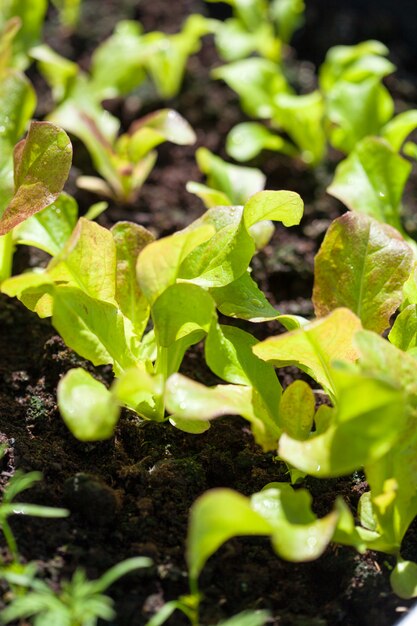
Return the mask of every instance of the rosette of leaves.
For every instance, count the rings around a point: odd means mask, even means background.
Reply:
[[[281,388],[271,366],[264,366],[249,350],[255,341],[249,333],[218,325],[216,309],[230,316],[257,321],[276,318],[279,314],[267,301],[250,276],[249,265],[256,248],[253,226],[267,219],[279,221],[288,226],[299,223],[303,208],[301,200],[295,192],[264,192],[255,193],[243,206],[213,208],[186,229],[154,243],[151,234],[140,226],[122,222],[109,231],[82,217],[70,238],[52,259],[45,271],[28,273],[4,281],[2,291],[16,297],[42,317],[51,316],[53,324],[68,346],[96,365],[111,364],[117,378],[110,390],[82,369],[71,370],[61,381],[58,391],[59,405],[65,420],[75,435],[84,440],[105,438],[112,435],[122,405],[127,406],[143,418],[165,422],[165,385],[170,376],[179,370],[185,351],[207,336],[206,357],[211,368],[229,382],[244,382],[226,401],[250,420],[256,437],[265,448],[275,446],[278,434],[275,414]],[[192,432],[202,432],[208,428],[210,415],[189,413],[170,418],[176,426]],[[268,389],[261,391],[258,369],[269,383]],[[223,346],[217,359],[217,344]],[[146,331],[150,318],[153,329]],[[176,383],[172,380],[170,396]]]

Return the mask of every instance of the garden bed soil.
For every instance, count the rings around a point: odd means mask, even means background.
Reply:
[[[63,373],[80,364],[106,383],[112,382],[110,367],[95,368],[67,349],[47,320],[40,320],[15,301],[0,296],[0,437],[9,445],[1,466],[2,487],[15,469],[42,471],[45,480],[25,495],[26,500],[56,506],[68,506],[72,516],[63,520],[13,519],[13,525],[23,560],[36,560],[44,577],[55,587],[81,565],[93,579],[120,560],[137,554],[153,558],[153,568],[130,575],[111,588],[117,607],[117,626],[142,626],[164,603],[188,592],[184,549],[189,507],[207,488],[229,487],[249,495],[272,481],[288,480],[284,465],[255,445],[247,422],[237,416],[218,419],[204,435],[187,435],[166,424],[139,423],[133,414],[125,410],[112,440],[89,444],[77,442],[65,428],[56,406],[56,386]],[[391,626],[411,604],[392,594],[388,577],[394,561],[385,555],[369,552],[363,556],[348,548],[331,545],[315,563],[291,564],[278,558],[265,538],[243,538],[230,541],[208,561],[201,577],[202,603],[201,624],[213,624],[244,609],[269,608],[273,626]],[[338,158],[336,154],[313,174],[302,164],[268,153],[255,162],[268,176],[267,188],[296,190],[307,204],[301,227],[290,229],[278,227],[271,243],[253,260],[254,276],[272,303],[283,312],[312,316],[313,259],[329,223],[343,211],[341,204],[324,193]],[[100,219],[105,226],[123,218],[139,222],[161,236],[184,227],[204,211],[200,200],[184,191],[187,180],[202,180],[194,159],[194,147],[161,146],[158,162],[134,207],[112,206]],[[50,45],[87,66],[92,50],[112,29],[116,21],[129,15],[141,20],[146,29],[177,30],[188,13],[205,10],[197,0],[139,2],[86,1],[84,18],[76,35],[65,34],[58,26],[52,10],[46,33]],[[230,128],[243,119],[235,95],[223,84],[212,81],[208,89],[210,67],[217,62],[212,42],[206,41],[200,53],[190,60],[183,93],[170,104],[190,121],[197,133],[199,143],[224,156],[224,137]],[[360,495],[368,488],[361,473],[332,481],[307,479],[304,484],[313,494],[315,512],[322,516],[331,510],[336,496],[340,494],[355,512]],[[218,382],[204,364],[201,345],[189,351],[181,371],[208,385]],[[165,104],[155,100],[145,103],[136,97],[109,104],[127,126],[140,113]],[[402,76],[390,84],[396,91],[400,108],[416,98],[416,85]],[[51,99],[42,81],[32,69],[32,77],[39,90],[39,113],[46,113]],[[417,560],[415,523],[406,537],[403,556]],[[244,325],[259,338],[281,331],[277,322],[261,326]],[[76,153],[71,181],[79,169],[92,168],[82,148]],[[16,256],[16,268],[39,260],[22,248]],[[70,185],[84,211],[96,199]],[[284,386],[301,375],[295,368],[286,368],[279,373]],[[415,178],[407,192],[412,220],[416,185]],[[167,624],[179,626],[187,621],[177,612]],[[310,36],[308,21],[297,41]]]

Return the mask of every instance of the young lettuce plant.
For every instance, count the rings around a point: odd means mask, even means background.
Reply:
[[[280,386],[271,367],[266,367],[250,353],[255,339],[243,331],[218,325],[216,309],[230,316],[254,320],[275,319],[279,314],[267,301],[247,272],[256,247],[251,231],[254,225],[266,219],[281,221],[288,226],[300,222],[303,208],[300,198],[294,192],[265,192],[253,195],[243,207],[214,207],[185,230],[155,242],[146,230],[134,224],[120,223],[109,231],[81,217],[71,238],[42,274],[31,273],[9,279],[1,287],[6,294],[17,296],[27,306],[43,317],[52,315],[52,323],[68,345],[95,365],[111,364],[117,377],[110,391],[82,369],[71,370],[61,381],[58,391],[59,405],[65,421],[75,435],[84,440],[111,437],[118,418],[120,405],[127,406],[146,419],[165,421],[165,383],[178,370],[186,350],[207,336],[206,353],[211,368],[228,382],[238,381],[243,384],[230,391],[229,405],[239,408],[252,424],[256,438],[268,449],[276,445],[278,433],[275,414],[280,394]],[[202,432],[209,427],[208,418],[203,414],[172,415],[171,420],[176,426],[192,432]],[[151,315],[153,330],[144,333]],[[261,390],[260,376],[269,382]],[[175,397],[173,380],[170,393]],[[217,359],[218,347],[223,356]]]
[[[380,134],[393,115],[393,101],[381,80],[396,68],[384,57],[389,51],[380,42],[370,41],[353,46],[340,46],[330,49],[319,72],[319,89],[307,94],[297,95],[287,81],[282,69],[266,59],[244,59],[219,68],[214,71],[214,76],[225,81],[240,97],[243,110],[252,117],[270,120],[271,130],[258,122],[249,122],[237,125],[229,134],[227,142],[228,153],[238,161],[250,160],[264,149],[274,150],[292,156],[298,156],[313,167],[325,158],[327,142],[342,152],[349,153],[360,140],[368,135]],[[275,129],[287,135],[290,141],[275,133]],[[356,106],[352,110],[352,101]]]
[[[8,24],[12,23],[20,25],[11,42],[10,59],[10,66],[20,70],[25,70],[30,63],[29,52],[32,47],[38,44],[41,39],[42,30],[48,4],[46,0],[6,0],[0,4],[0,32],[4,33],[8,31]]]
[[[270,3],[260,0],[227,0],[233,11],[233,17],[222,22],[218,22],[214,30],[216,46],[221,57],[226,61],[232,61],[247,57],[254,53],[271,60],[278,62],[281,58],[283,45],[289,43],[295,30],[302,25],[304,17],[304,0],[274,0]],[[220,0],[206,0],[210,2],[217,2]]]
[[[77,179],[77,186],[124,203],[131,204],[135,202],[145,181],[152,169],[157,159],[157,154],[154,148],[163,142],[168,141],[181,145],[189,145],[195,142],[196,138],[195,133],[185,119],[175,111],[170,109],[164,109],[150,114],[134,122],[127,133],[115,138],[111,144],[95,125],[93,120],[89,120],[87,133],[83,133],[85,142],[90,151],[97,170],[106,180],[90,176],[82,176]],[[80,135],[80,128],[72,127],[72,132]]]

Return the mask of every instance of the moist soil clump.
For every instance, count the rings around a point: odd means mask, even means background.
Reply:
[[[166,602],[189,592],[184,551],[189,509],[196,498],[209,488],[229,487],[249,496],[270,482],[288,480],[286,468],[271,453],[265,454],[254,442],[247,422],[234,416],[216,420],[204,435],[187,435],[166,424],[140,423],[135,415],[125,410],[112,440],[85,444],[72,437],[60,418],[56,403],[56,384],[70,368],[82,366],[108,385],[113,378],[110,367],[95,368],[66,348],[48,321],[39,319],[17,302],[0,296],[0,442],[8,445],[1,463],[1,490],[15,469],[41,471],[45,480],[23,495],[26,501],[70,508],[71,517],[61,520],[12,519],[22,559],[37,561],[42,576],[56,588],[80,566],[94,579],[120,560],[135,555],[151,556],[154,567],[130,575],[111,588],[117,611],[117,626],[142,626]],[[371,552],[361,555],[346,547],[330,546],[318,561],[296,565],[279,559],[274,553],[267,538],[242,538],[229,541],[209,560],[201,576],[202,603],[201,624],[214,624],[245,609],[269,609],[273,626],[392,626],[411,603],[396,598],[389,587],[389,574],[394,561],[388,556]],[[278,228],[270,244],[253,259],[253,275],[271,302],[282,312],[312,317],[313,260],[329,224],[345,210],[340,203],[324,193],[340,155],[331,154],[329,160],[314,172],[282,156],[266,153],[251,163],[267,174],[267,188],[296,190],[305,201],[305,216],[300,226],[293,229]],[[204,212],[201,201],[184,190],[187,180],[203,181],[194,159],[195,147],[161,146],[157,164],[134,207],[113,205],[99,218],[106,227],[126,218],[144,225],[160,237],[182,228]],[[178,31],[187,14],[208,11],[198,0],[140,2],[129,0],[123,2],[87,0],[77,34],[63,33],[51,8],[46,30],[48,44],[87,68],[93,49],[111,32],[117,20],[124,18],[140,19],[146,30]],[[212,41],[206,39],[200,52],[190,59],[182,93],[168,104],[179,111],[196,130],[198,143],[224,157],[224,136],[235,124],[245,120],[235,96],[224,84],[210,79],[210,69],[219,62]],[[312,492],[314,511],[323,516],[331,510],[337,495],[341,495],[355,513],[360,495],[368,489],[362,475],[358,474],[335,480],[306,479],[303,484]],[[120,117],[124,130],[137,117],[166,104],[153,95],[147,102],[138,98],[109,102],[107,107]],[[219,382],[204,364],[201,344],[190,350],[180,371],[209,386]],[[82,215],[96,198],[77,189],[73,182],[78,172],[88,173],[92,167],[87,154],[78,144],[68,191],[75,195]],[[409,106],[417,87],[403,75],[398,82],[391,78],[390,90],[396,93],[398,107]],[[33,68],[30,74],[38,90],[38,113],[44,115],[51,106],[50,92]],[[416,540],[417,524],[413,524],[404,543],[403,557],[417,559]],[[241,324],[259,338],[282,331],[276,322],[260,326]],[[22,249],[16,254],[16,268],[39,264],[39,257]],[[415,175],[407,190],[408,218],[412,226],[417,186]],[[303,375],[294,368],[285,368],[278,373],[284,386]],[[312,37],[308,21],[299,37],[306,38],[302,50],[309,52],[308,37]],[[166,623],[181,626],[187,620],[177,613]]]

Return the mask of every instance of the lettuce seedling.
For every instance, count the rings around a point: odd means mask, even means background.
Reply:
[[[394,108],[393,100],[381,80],[396,69],[385,57],[389,50],[378,41],[368,41],[354,46],[336,46],[329,51],[319,71],[319,88],[312,93],[297,95],[285,79],[282,68],[265,59],[244,59],[216,69],[213,74],[224,81],[239,94],[243,110],[252,117],[270,120],[270,129],[257,122],[247,122],[238,125],[230,132],[227,142],[227,152],[237,160],[244,161],[252,158],[264,149],[274,150],[292,156],[298,156],[311,166],[317,165],[325,156],[327,143],[345,153],[350,153],[363,138],[369,135],[394,135],[398,127],[391,127]],[[410,117],[400,122],[398,126],[410,125]],[[284,134],[283,138],[277,131]]]
[[[137,198],[143,184],[154,166],[157,156],[155,147],[166,140],[181,145],[189,145],[195,142],[196,138],[195,133],[185,119],[175,111],[170,109],[164,109],[150,114],[145,117],[134,122],[127,133],[116,138],[111,142],[103,135],[92,119],[84,119],[84,126],[71,126],[70,131],[82,137],[91,154],[97,170],[106,180],[90,176],[80,176],[77,181],[77,186],[124,203],[133,203]]]
[[[281,58],[283,45],[289,43],[295,30],[303,24],[304,0],[274,0],[270,3],[260,0],[227,0],[233,11],[233,17],[222,22],[218,22],[215,29],[215,36],[216,46],[221,57],[227,61],[232,61],[247,57],[254,53],[271,60],[277,61]],[[212,3],[220,0],[207,0]]]
[[[111,364],[117,377],[111,391],[83,371],[70,371],[61,381],[58,391],[59,408],[71,429],[81,440],[109,437],[117,421],[119,405],[127,406],[146,419],[165,421],[165,384],[169,377],[177,372],[187,348],[207,337],[206,356],[211,368],[228,382],[238,381],[244,384],[242,399],[252,396],[255,409],[245,411],[257,438],[267,449],[276,444],[278,433],[275,414],[280,394],[280,386],[270,366],[265,366],[250,352],[254,340],[248,333],[218,326],[216,308],[247,319],[275,319],[279,314],[266,300],[248,274],[248,267],[256,248],[250,229],[264,219],[282,221],[286,226],[298,223],[302,214],[302,202],[295,192],[265,192],[253,195],[243,207],[219,207],[211,209],[185,230],[155,242],[146,230],[133,224],[121,223],[109,231],[81,217],[71,237],[60,253],[55,256],[42,274],[30,273],[10,279],[3,284],[3,292],[18,296],[23,303],[43,317],[52,315],[52,323],[68,345],[96,365]],[[201,432],[209,427],[205,416],[174,414],[171,420],[175,425],[191,432]],[[152,319],[153,329],[144,334],[150,315]],[[260,372],[269,385],[262,388]],[[242,307],[242,295],[250,297]]]
[[[395,117],[381,129],[381,137],[368,137],[359,142],[349,156],[338,165],[334,179],[326,191],[346,204],[349,209],[366,214],[397,229],[415,250],[415,243],[406,233],[402,224],[402,199],[405,187],[412,169],[412,164],[400,154],[401,147],[406,152],[410,151],[411,142],[404,143],[407,137],[417,126],[417,110],[410,110]]]
[[[200,171],[207,177],[207,185],[194,182],[187,182],[187,191],[200,197],[208,209],[217,206],[222,206],[242,205],[254,194],[264,189],[266,177],[259,169],[239,166],[228,163],[205,148],[199,148],[196,152],[196,158]]]

